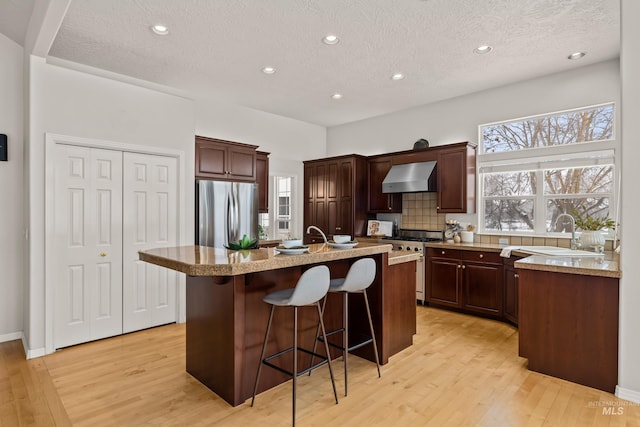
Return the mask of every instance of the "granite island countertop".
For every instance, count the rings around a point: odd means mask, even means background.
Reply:
[[[609,251],[605,252],[602,257],[568,257],[552,256],[534,255],[513,249],[512,254],[523,258],[515,262],[514,266],[517,268],[544,271],[604,277],[620,278],[621,274],[619,260],[619,255]],[[486,251],[500,253],[506,247],[498,244],[478,243],[428,242],[425,247],[432,248],[442,248],[475,251]]]
[[[361,242],[355,248],[340,249],[332,248],[325,244],[310,244],[309,252],[295,255],[288,255],[280,253],[274,248],[264,248],[242,251],[237,251],[201,246],[185,246],[160,248],[138,251],[140,260],[181,272],[191,276],[231,276],[290,267],[372,255],[384,253],[389,253],[389,265],[402,262],[407,262],[418,258],[406,256],[409,254],[395,254],[391,252],[392,244],[386,244]]]

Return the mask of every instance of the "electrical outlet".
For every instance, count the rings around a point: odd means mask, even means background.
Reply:
[[[499,245],[504,246],[508,245],[509,243],[509,239],[507,238],[500,238],[499,241]]]

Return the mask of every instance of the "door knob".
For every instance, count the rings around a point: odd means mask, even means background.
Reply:
[[[105,252],[101,252],[100,255],[102,257],[106,257],[107,255],[107,253]]]

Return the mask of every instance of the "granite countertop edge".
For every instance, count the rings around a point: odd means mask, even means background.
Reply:
[[[512,254],[523,258],[514,262],[514,266],[520,269],[524,269],[572,274],[616,278],[621,278],[621,273],[619,266],[619,255],[612,252],[605,252],[601,262],[596,258],[584,258],[556,257],[529,254],[513,249]],[[506,247],[502,245],[483,243],[455,243],[454,242],[430,242],[426,243],[426,248],[442,248],[473,251],[483,251],[499,253]]]
[[[192,276],[231,276],[297,266],[385,253],[389,254],[388,265],[411,261],[420,257],[412,254],[404,254],[394,255],[391,244],[363,243],[353,248],[347,249],[336,249],[330,248],[323,244],[312,244],[309,252],[297,255],[291,255],[277,254],[274,248],[264,248],[248,251],[231,251],[224,249],[190,246],[159,248],[139,251],[139,259],[143,261],[171,269]]]

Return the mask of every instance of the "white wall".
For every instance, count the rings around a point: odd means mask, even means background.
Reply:
[[[183,243],[192,243],[194,207],[192,178],[194,174],[194,110],[193,101],[179,97],[100,77],[46,64],[41,58],[30,57],[29,178],[29,223],[30,231],[29,252],[30,256],[28,320],[26,334],[28,347],[36,355],[41,354],[45,344],[45,280],[43,268],[45,240],[45,132],[78,137],[97,139],[141,146],[151,146],[163,149],[183,151],[185,160],[181,172],[186,177],[180,199],[181,219],[180,238]]]
[[[623,247],[621,255],[621,268],[623,273],[620,289],[620,324],[619,383],[616,394],[627,399],[640,403],[640,338],[637,330],[640,325],[640,286],[638,282],[640,275],[640,228],[636,224],[640,207],[637,185],[640,175],[637,164],[640,157],[640,89],[640,59],[637,54],[640,47],[640,29],[637,24],[637,18],[640,14],[640,3],[636,0],[622,0],[621,6],[622,28],[621,69],[622,91],[622,210],[621,223],[629,225],[622,227],[621,239]]]
[[[199,135],[246,143],[259,146],[259,150],[271,153],[269,157],[269,168],[270,174],[291,175],[296,177],[297,188],[293,190],[297,193],[296,211],[300,220],[294,226],[293,234],[302,236],[303,190],[303,160],[326,157],[326,128],[321,126],[240,106],[218,104],[212,101],[198,100],[196,104],[196,134]]]
[[[429,140],[432,146],[464,141],[477,142],[479,124],[556,111],[611,101],[619,102],[619,64],[617,60],[579,68],[568,72],[560,73],[459,97],[345,125],[328,128],[327,150],[329,155],[347,154],[353,152],[368,155],[411,149],[414,142],[421,138]]]
[[[24,229],[22,196],[24,191],[23,182],[23,94],[23,48],[0,33],[0,116],[0,133],[8,136],[8,162],[0,162],[0,196],[1,204],[0,215],[1,221],[0,234],[0,342],[20,338],[23,327],[22,316],[23,294],[23,267]]]

